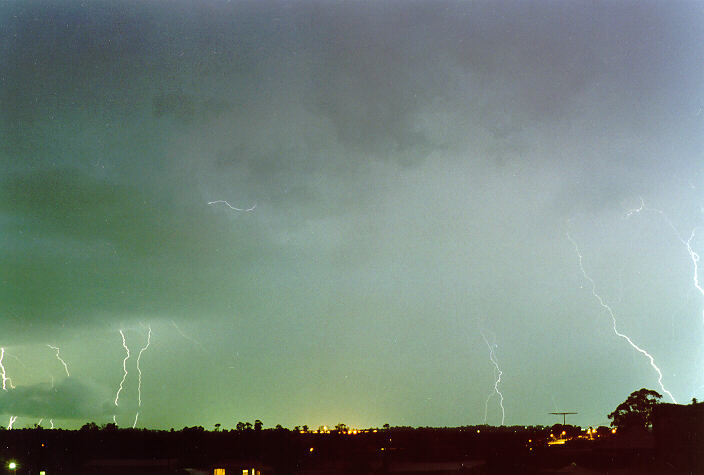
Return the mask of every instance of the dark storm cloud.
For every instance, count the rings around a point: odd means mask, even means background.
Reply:
[[[54,385],[43,383],[27,386],[18,386],[7,391],[0,391],[0,413],[39,418],[58,418],[86,420],[90,418],[110,414],[120,410],[110,406],[109,401],[102,396],[93,387],[73,378],[66,378]]]

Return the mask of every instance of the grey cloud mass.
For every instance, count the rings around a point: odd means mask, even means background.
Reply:
[[[631,390],[658,384],[650,366],[612,333],[609,320],[589,291],[566,231],[578,242],[585,267],[627,331],[662,363],[664,379],[680,400],[701,396],[701,296],[692,284],[692,261],[682,242],[701,223],[704,135],[704,8],[695,2],[253,2],[5,2],[0,11],[0,345],[9,351],[4,363],[14,380],[38,393],[61,370],[46,343],[60,345],[78,379],[116,390],[123,375],[120,328],[131,351],[124,403],[134,410],[137,355],[151,326],[153,343],[143,354],[144,398],[139,423],[156,427],[222,423],[259,418],[267,424],[458,425],[483,422],[485,396],[493,386],[493,369],[480,331],[496,334],[508,424],[550,423],[547,411],[577,409],[583,425],[599,423]],[[1,409],[0,414],[40,417],[65,403],[47,391],[41,411]],[[78,407],[61,412],[65,426],[77,425],[86,412]],[[219,200],[254,211],[242,213],[212,202]],[[650,209],[625,217],[642,199]],[[585,386],[596,392],[585,400]]]

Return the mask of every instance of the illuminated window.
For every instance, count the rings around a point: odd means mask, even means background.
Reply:
[[[215,468],[214,471],[214,475],[226,475],[226,469],[222,468]]]
[[[243,469],[242,471],[242,475],[249,475],[249,470],[247,469]]]

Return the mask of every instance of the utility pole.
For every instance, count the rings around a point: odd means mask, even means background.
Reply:
[[[576,412],[552,412],[548,414],[557,415],[563,415],[563,425],[566,425],[566,415],[579,414]]]

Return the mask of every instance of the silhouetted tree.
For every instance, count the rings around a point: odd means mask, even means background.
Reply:
[[[82,431],[88,431],[99,430],[100,428],[95,422],[91,421],[91,422],[85,424],[79,429]]]
[[[618,430],[645,429],[652,427],[652,415],[653,409],[662,397],[657,391],[641,388],[640,390],[632,392],[624,402],[620,404],[613,412],[608,415],[608,419],[612,419],[611,425],[617,428]]]
[[[261,420],[257,419],[254,423],[254,430],[257,431],[261,431],[263,424]]]

